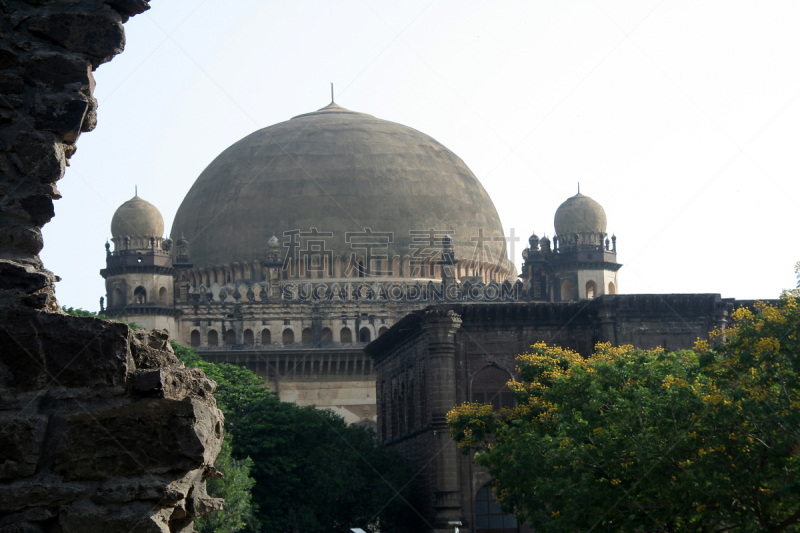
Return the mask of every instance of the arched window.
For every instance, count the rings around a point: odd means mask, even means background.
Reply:
[[[200,333],[198,330],[193,330],[191,333],[190,341],[190,345],[193,346],[199,346],[201,342],[201,338]]]
[[[161,287],[159,291],[159,300],[162,305],[168,305],[167,297],[168,293],[167,289],[165,287]]]
[[[561,290],[561,301],[567,301],[572,300],[573,294],[573,288],[572,283],[568,280],[562,281]]]
[[[122,291],[119,287],[115,287],[113,291],[113,296],[110,305],[117,306],[124,306],[125,302],[124,297]]]
[[[518,522],[516,516],[503,514],[500,503],[495,500],[491,486],[487,485],[480,489],[476,495],[475,504],[475,533],[494,533],[515,532],[519,531]]]
[[[243,333],[243,340],[244,344],[249,345],[253,345],[255,344],[254,339],[254,334],[252,330],[250,329],[246,329]]]
[[[586,282],[586,297],[590,299],[594,298],[596,294],[596,283],[592,280]]]
[[[236,335],[234,330],[230,329],[226,331],[225,336],[225,344],[229,345],[233,345],[236,344]]]
[[[293,330],[287,328],[283,330],[282,336],[282,340],[283,344],[292,344],[295,342],[294,338],[294,334]]]
[[[269,329],[263,329],[261,335],[261,343],[262,345],[271,344],[271,334]]]
[[[386,333],[388,330],[388,328],[384,326],[379,329],[378,335],[379,337]]]
[[[134,302],[138,304],[146,304],[146,290],[141,286],[137,286],[134,291]]]
[[[489,404],[493,405],[495,411],[499,411],[502,408],[514,408],[514,399],[510,392],[507,384],[511,377],[509,373],[495,366],[488,366],[477,373],[474,377],[472,383],[472,402]]]
[[[321,332],[321,343],[324,344],[329,344],[333,342],[332,331],[330,328],[323,328]]]
[[[362,327],[359,332],[359,342],[365,343],[369,343],[371,340],[371,334],[370,330],[366,327]]]
[[[301,335],[301,339],[303,344],[313,344],[313,333],[311,329],[312,328],[305,328],[304,330],[303,328]]]
[[[211,346],[217,346],[218,344],[218,334],[216,330],[210,330],[207,335],[208,339],[208,345]]]
[[[345,327],[341,329],[340,334],[340,342],[343,343],[352,343],[352,333],[350,329],[346,327]]]
[[[615,285],[613,282],[609,282],[608,287],[608,294],[610,295],[614,295],[616,294],[616,290]]]

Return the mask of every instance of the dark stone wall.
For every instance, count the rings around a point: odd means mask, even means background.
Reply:
[[[185,368],[173,354],[165,333],[132,330],[125,324],[63,315],[54,296],[55,275],[44,268],[38,255],[43,245],[41,227],[54,216],[53,201],[60,196],[55,184],[63,175],[80,133],[93,130],[96,123],[93,70],[123,50],[125,41],[123,22],[149,8],[147,0],[0,0],[0,532],[192,532],[194,518],[220,508],[222,501],[207,497],[205,479],[219,475],[212,466],[221,446],[223,417],[212,395],[216,385],[197,370]]]
[[[598,342],[610,342],[614,345],[629,344],[642,348],[664,347],[668,350],[691,348],[698,337],[707,340],[709,331],[717,327],[724,328],[732,308],[753,303],[725,300],[714,294],[682,294],[678,295],[621,295],[564,303],[532,302],[443,304],[412,313],[393,326],[388,332],[366,347],[367,354],[374,358],[377,377],[378,427],[380,439],[406,457],[418,471],[426,516],[432,527],[441,524],[443,512],[460,515],[464,533],[471,531],[474,518],[474,494],[490,480],[488,474],[455,449],[454,443],[443,443],[439,437],[448,428],[433,417],[436,398],[449,397],[454,404],[471,400],[473,378],[478,372],[490,366],[499,367],[514,376],[517,356],[538,341],[569,347],[588,357]],[[461,319],[452,341],[453,356],[452,377],[435,377],[433,351],[442,351],[431,342],[430,318],[448,312]],[[442,470],[442,457],[450,454],[457,464],[456,472]],[[442,499],[452,499],[453,485],[458,487],[457,504],[442,505]]]
[[[43,268],[38,254],[43,245],[41,227],[54,216],[53,200],[60,198],[56,185],[76,148],[75,143],[82,132],[90,131],[95,127],[97,103],[93,96],[94,82],[93,71],[122,51],[125,43],[123,24],[128,18],[149,8],[147,0],[1,0],[0,6],[0,166],[0,304],[20,299],[29,307],[54,310],[57,306],[53,294],[54,275]]]

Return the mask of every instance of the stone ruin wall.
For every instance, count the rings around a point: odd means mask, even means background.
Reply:
[[[124,22],[149,8],[146,0],[0,0],[0,271],[0,532],[193,532],[193,519],[221,507],[222,501],[207,497],[205,479],[220,476],[212,466],[221,445],[223,418],[212,395],[215,385],[198,370],[185,368],[173,354],[166,335],[151,331],[133,331],[125,324],[63,315],[54,294],[55,275],[44,268],[38,254],[43,246],[41,227],[54,216],[53,201],[60,197],[55,183],[61,178],[80,134],[92,130],[96,123],[93,70],[124,50]]]

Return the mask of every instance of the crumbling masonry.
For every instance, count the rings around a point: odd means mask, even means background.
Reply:
[[[55,183],[62,177],[79,135],[94,128],[96,121],[93,70],[124,50],[124,21],[150,8],[145,0],[0,0],[0,281],[0,532],[191,532],[194,518],[220,508],[222,501],[206,496],[205,479],[219,475],[211,465],[219,451],[224,421],[212,395],[215,385],[198,370],[186,369],[173,354],[166,335],[150,331],[133,331],[125,324],[63,315],[54,295],[55,275],[44,268],[38,255],[42,247],[41,227],[54,216],[53,201],[60,197]]]

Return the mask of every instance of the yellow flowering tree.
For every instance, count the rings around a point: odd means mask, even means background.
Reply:
[[[776,305],[757,304],[753,310],[737,309],[726,332],[712,332],[712,342],[698,341],[694,350],[665,353],[662,349],[642,350],[601,344],[587,360],[572,351],[539,343],[518,357],[519,380],[508,383],[520,406],[497,413],[480,404],[462,404],[449,413],[450,432],[464,450],[474,452],[475,462],[487,468],[496,480],[495,492],[509,511],[515,511],[540,532],[613,531],[800,531],[800,348],[800,290],[786,291]]]

